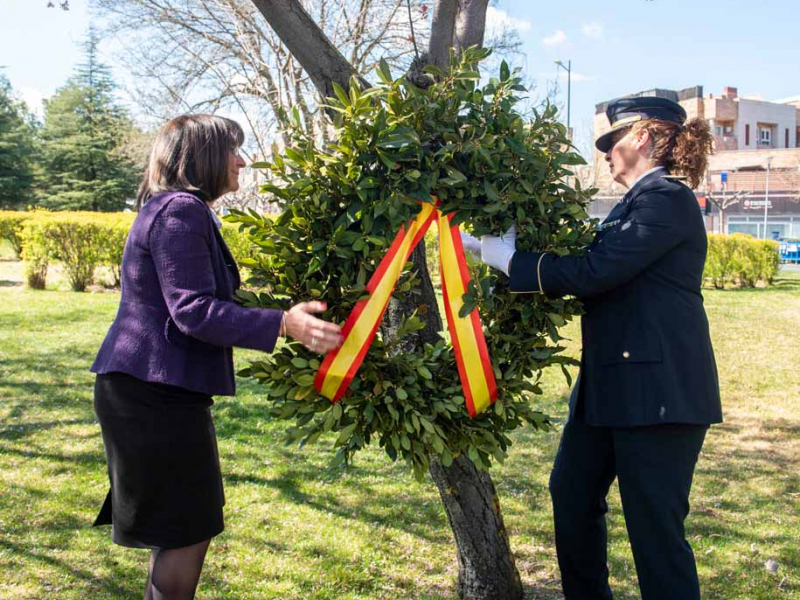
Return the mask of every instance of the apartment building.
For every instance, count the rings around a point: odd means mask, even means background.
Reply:
[[[708,120],[715,138],[715,154],[710,158],[707,178],[697,191],[699,205],[706,214],[706,224],[709,231],[732,233],[738,231],[759,237],[792,238],[800,237],[800,96],[770,102],[756,96],[740,96],[736,87],[724,87],[721,94],[704,94],[702,85],[680,90],[653,89],[629,95],[665,97],[680,103],[686,111],[689,119],[697,117]],[[617,198],[624,193],[624,189],[611,179],[603,156],[595,150],[593,162],[595,186],[601,191],[589,210],[593,216],[602,217]],[[610,128],[604,112],[608,102],[597,104],[594,120],[595,139]]]

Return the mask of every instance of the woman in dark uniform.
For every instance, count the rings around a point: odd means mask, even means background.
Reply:
[[[222,532],[224,496],[214,428],[210,411],[213,395],[233,395],[235,391],[232,346],[272,351],[279,336],[291,336],[315,352],[326,353],[341,344],[340,328],[311,315],[326,310],[322,302],[301,303],[286,311],[242,308],[232,298],[240,283],[238,269],[220,233],[218,220],[209,206],[224,193],[237,190],[239,170],[246,165],[238,153],[245,137],[238,123],[213,115],[188,115],[172,120],[158,133],[138,196],[139,213],[130,231],[123,256],[120,308],[91,369],[96,373],[95,410],[102,429],[111,488],[95,525],[112,524],[112,540],[123,546],[152,549],[144,600],[184,600],[193,598],[210,539]]]
[[[704,175],[712,142],[708,124],[699,118],[686,122],[686,113],[679,104],[663,98],[624,98],[610,103],[606,111],[612,128],[595,142],[607,160],[613,179],[630,189],[605,220],[586,256],[561,257],[544,252],[516,251],[513,231],[502,237],[483,236],[481,243],[482,261],[509,274],[512,291],[542,293],[550,298],[571,295],[583,300],[581,370],[570,400],[570,412],[551,476],[556,542],[566,600],[611,600],[606,557],[606,495],[613,480],[617,478],[643,600],[699,600],[700,594],[694,555],[683,533],[693,472],[709,425],[722,420],[717,373],[701,291],[708,239],[695,194],[681,179],[696,187]]]

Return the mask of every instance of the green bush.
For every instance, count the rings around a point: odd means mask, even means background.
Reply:
[[[136,213],[105,213],[98,221],[100,228],[99,234],[102,247],[104,251],[101,258],[101,263],[110,269],[112,276],[112,286],[119,287],[121,279],[121,267],[124,250],[128,235]]]
[[[777,274],[780,266],[779,244],[771,240],[757,240],[746,234],[736,233],[731,235],[709,234],[708,238],[709,242],[704,276],[716,289],[722,289],[727,285],[736,285],[740,287],[754,287],[760,282],[769,285]]]
[[[22,211],[0,211],[0,240],[4,239],[8,241],[13,248],[16,258],[20,258],[22,250],[22,227],[25,221],[29,219],[35,213]]]
[[[241,264],[244,261],[255,258],[257,249],[253,245],[249,238],[249,235],[241,230],[240,226],[232,223],[224,222],[221,231],[222,235],[237,264]]]
[[[9,239],[25,262],[25,270],[29,288],[44,289],[49,265],[55,262],[62,263],[73,289],[80,292],[93,282],[96,268],[102,265],[110,269],[114,287],[120,284],[122,259],[129,231],[135,218],[135,213],[107,213],[68,211],[49,212],[36,210],[29,212],[0,211],[0,239]],[[246,233],[241,232],[239,226],[223,222],[222,234],[237,263],[244,263],[255,256],[255,251]],[[24,251],[17,250],[25,247]]]
[[[76,291],[83,291],[93,282],[96,267],[102,264],[108,264],[118,276],[122,252],[131,220],[130,216],[120,213],[70,212],[50,212],[36,211],[24,223],[21,236],[23,245],[22,258],[26,263],[25,268],[28,285],[34,289],[44,289],[48,267],[51,262],[60,262],[63,266],[72,289]]]
[[[21,249],[21,257],[25,264],[25,274],[28,287],[32,289],[45,289],[46,280],[49,264],[55,251],[52,241],[48,235],[43,215],[48,214],[37,211],[32,218],[25,220],[20,231]]]

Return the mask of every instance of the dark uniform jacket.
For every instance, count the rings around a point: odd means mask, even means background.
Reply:
[[[550,298],[571,295],[583,300],[585,311],[582,321],[583,344],[580,375],[570,400],[571,412],[580,401],[587,424],[599,426],[625,427],[670,423],[712,424],[722,421],[717,372],[701,290],[708,239],[694,193],[680,182],[664,177],[661,170],[640,179],[608,216],[585,257],[555,255],[517,251],[509,267],[512,292],[542,292]]]

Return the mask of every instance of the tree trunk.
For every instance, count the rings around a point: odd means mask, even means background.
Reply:
[[[449,468],[436,461],[431,464],[430,473],[440,493],[457,548],[459,597],[463,600],[522,600],[522,586],[510,547],[494,485],[489,474],[480,472],[466,456],[456,458]],[[331,43],[296,0],[252,0],[306,71],[323,97],[333,95],[333,80],[347,89],[353,68]],[[454,47],[457,52],[469,46],[482,44],[488,0],[439,0],[435,7],[427,61],[445,70],[449,69],[449,48]],[[424,242],[421,242],[410,256],[421,279],[420,295],[411,297],[405,302],[391,301],[382,330],[390,337],[403,316],[408,316],[416,309],[427,326],[402,345],[408,351],[439,340],[442,322],[435,293],[426,264]]]
[[[523,597],[522,584],[514,561],[495,488],[489,474],[478,471],[473,462],[465,457],[457,457],[450,467],[443,467],[438,460],[431,462],[430,473],[439,490],[458,549],[458,562],[459,566],[458,587],[459,598],[466,600],[517,600]]]

